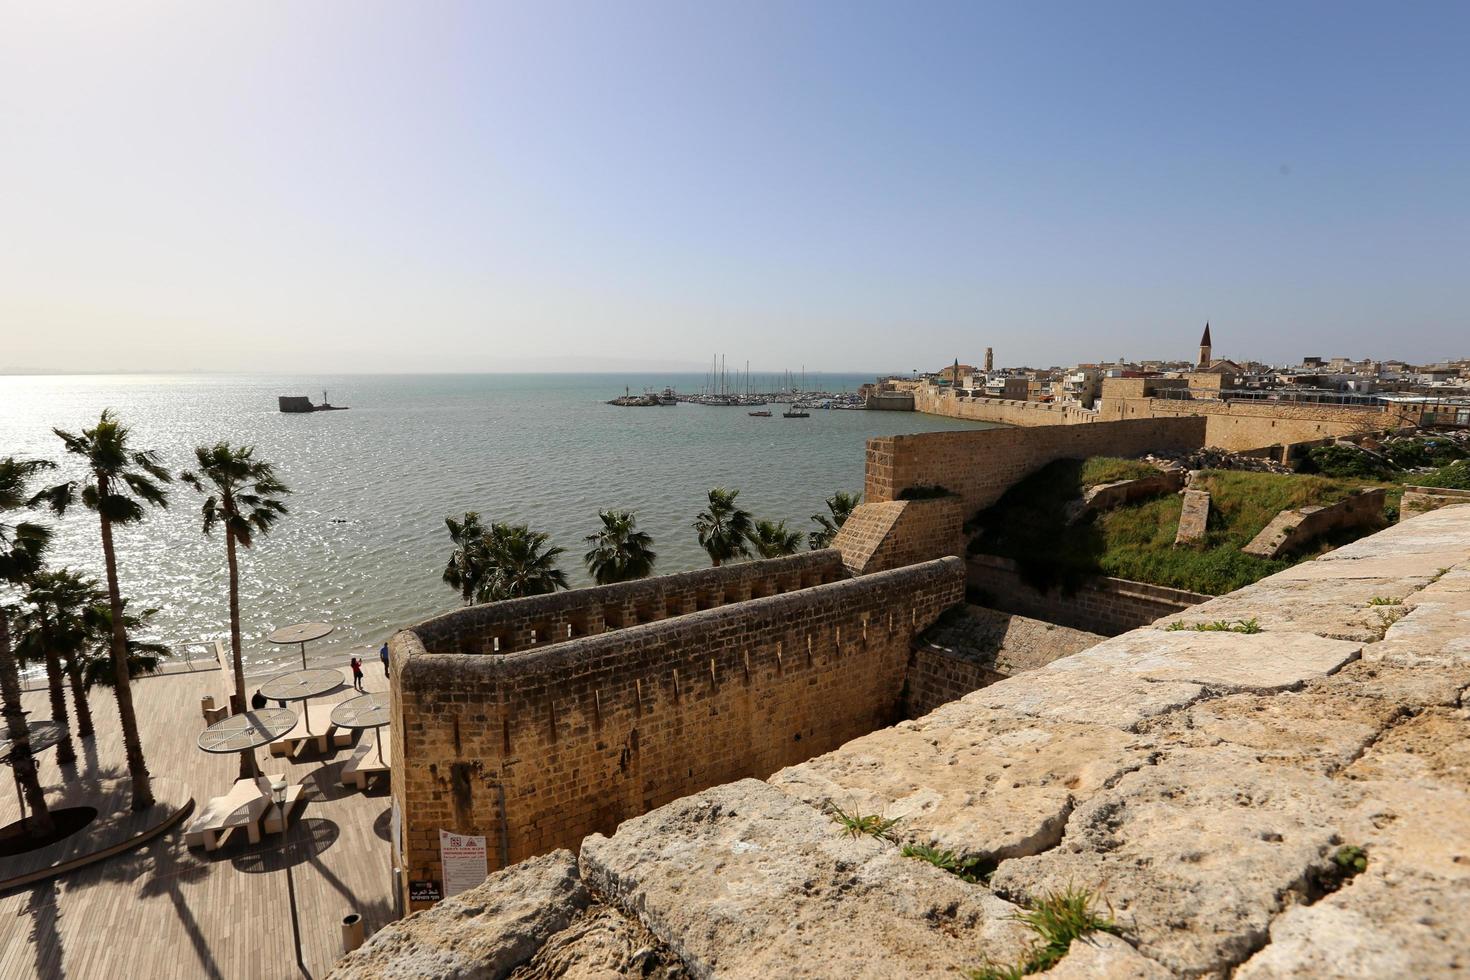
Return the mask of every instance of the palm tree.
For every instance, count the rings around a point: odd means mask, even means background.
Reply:
[[[486,531],[477,512],[469,511],[459,520],[446,516],[445,522],[455,547],[442,576],[443,580],[459,592],[466,606],[481,600],[480,595],[492,571],[486,546]]]
[[[111,652],[114,666],[115,690],[132,788],[132,810],[148,810],[154,803],[150,775],[147,769],[132,696],[127,657],[128,646],[113,538],[113,526],[141,522],[146,514],[143,504],[167,507],[167,494],[158,484],[172,481],[155,452],[134,450],[130,445],[131,431],[109,410],[104,410],[96,426],[78,435],[54,429],[67,451],[84,459],[89,474],[84,480],[64,483],[46,492],[54,511],[60,514],[79,496],[83,505],[99,516],[112,630]]]
[[[25,597],[30,608],[17,619],[16,650],[27,662],[44,662],[47,671],[54,719],[67,723],[65,699],[62,693],[63,675],[71,688],[77,720],[74,733],[79,738],[90,737],[94,732],[90,709],[86,696],[79,654],[86,642],[85,614],[93,606],[106,602],[107,596],[94,580],[67,569],[37,573],[28,581]],[[75,757],[69,738],[62,745],[58,761],[63,763]]]
[[[697,532],[699,541],[711,558],[712,566],[720,566],[723,562],[736,557],[749,557],[747,539],[753,524],[751,514],[735,504],[739,491],[716,487],[708,490],[708,508],[698,514],[692,526]]]
[[[585,541],[594,546],[583,556],[586,567],[598,585],[635,580],[650,576],[657,555],[652,549],[652,539],[647,533],[636,530],[636,518],[630,511],[598,511],[603,527],[596,533],[586,537]]]
[[[202,507],[202,531],[207,536],[219,525],[223,525],[229,578],[228,591],[232,657],[235,688],[240,710],[245,707],[245,699],[240,622],[237,545],[250,549],[256,534],[266,535],[287,510],[280,498],[290,493],[289,489],[275,477],[271,463],[254,458],[254,446],[234,447],[222,440],[212,447],[200,446],[195,451],[199,472],[183,471],[178,479],[207,496]],[[254,775],[253,753],[242,752],[241,777]]]
[[[111,639],[114,633],[111,606],[106,601],[96,603],[86,610],[83,617],[84,629],[83,641],[73,658],[80,669],[84,691],[89,691],[94,685],[116,689],[118,677],[111,651]],[[157,673],[161,663],[171,652],[166,645],[134,638],[134,634],[147,629],[158,612],[157,608],[146,608],[136,615],[126,611],[127,600],[124,600],[124,625],[129,635],[127,643],[127,671],[129,677]]]
[[[545,594],[568,588],[567,575],[556,566],[556,560],[565,550],[559,547],[545,547],[549,537],[546,533],[531,531],[528,526],[495,523],[485,539],[493,571],[485,587],[486,598],[491,601]]]
[[[801,545],[802,536],[800,531],[787,529],[785,520],[775,522],[760,519],[747,538],[761,558],[775,558],[795,554]]]
[[[838,490],[833,496],[826,499],[826,503],[830,516],[822,514],[812,515],[811,520],[819,525],[819,529],[809,532],[808,539],[811,550],[818,550],[830,546],[838,531],[861,501],[861,493],[850,493]]]
[[[0,707],[5,715],[6,735],[12,744],[11,763],[18,783],[32,813],[28,828],[32,838],[40,839],[52,833],[54,826],[29,746],[29,733],[23,706],[18,664],[12,649],[9,610],[0,604]],[[0,522],[0,583],[15,585],[23,582],[39,570],[50,538],[50,528],[30,522],[20,522],[12,525]],[[54,467],[49,461],[35,460],[24,461],[6,457],[0,460],[0,513],[17,510],[34,502],[27,492],[28,483],[38,472]]]

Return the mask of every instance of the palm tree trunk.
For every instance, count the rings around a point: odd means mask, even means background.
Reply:
[[[123,735],[127,763],[132,783],[132,810],[137,811],[149,809],[155,802],[151,786],[151,777],[145,761],[133,703],[127,659],[127,642],[122,601],[118,581],[111,525],[105,514],[100,519],[112,623],[112,650],[115,678],[115,693]]]
[[[231,633],[231,644],[235,694],[239,703],[238,710],[243,712],[247,705],[243,672],[238,585],[238,571],[235,536],[226,526],[227,555],[229,578],[229,609]],[[252,749],[240,752],[239,778],[249,778],[259,775]],[[237,711],[233,703],[230,711]]]
[[[27,726],[22,705],[18,664],[13,655],[8,620],[4,608],[0,606],[0,700],[5,718],[7,736],[14,746],[11,764],[31,812],[28,829],[32,838],[40,838],[52,833],[53,824],[29,746]]]
[[[58,745],[57,762],[62,765],[74,764],[76,760],[66,703],[62,668],[59,657],[52,645],[49,626],[45,609],[41,607],[39,619],[53,720],[66,727],[62,741]]]
[[[76,734],[78,738],[92,737],[95,733],[87,692],[84,686],[81,665],[75,657],[68,656],[65,669],[72,694],[72,699],[77,718]]]

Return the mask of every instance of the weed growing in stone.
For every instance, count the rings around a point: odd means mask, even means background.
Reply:
[[[1244,634],[1257,634],[1263,631],[1256,618],[1231,621],[1221,620],[1209,622],[1196,622],[1192,626],[1182,621],[1174,622],[1165,627],[1165,631],[1230,632]]]
[[[1389,597],[1379,596],[1373,596],[1368,603],[1369,606],[1395,606],[1401,604],[1401,600],[1393,599]]]
[[[1332,859],[1344,878],[1350,878],[1366,870],[1367,864],[1367,852],[1362,848],[1355,845],[1344,845],[1334,854]]]
[[[1388,630],[1407,613],[1401,608],[1389,610],[1380,609],[1377,614],[1378,623],[1375,629],[1376,639],[1381,640],[1385,637]]]
[[[842,826],[848,835],[855,838],[865,835],[895,843],[893,829],[899,822],[899,818],[887,819],[876,814],[868,815],[849,814],[834,803],[831,806],[833,818]]]
[[[1119,934],[1120,929],[1110,916],[1103,916],[1094,910],[1095,897],[1090,891],[1068,887],[1065,891],[1049,893],[1030,909],[1015,916],[1038,936],[1017,964],[1007,966],[991,964],[970,972],[971,980],[1008,980],[1049,970],[1065,956],[1073,941],[1093,932]]]
[[[970,883],[980,883],[982,879],[980,872],[981,859],[977,858],[962,858],[952,850],[940,849],[921,844],[904,844],[901,849],[902,856],[925,861]]]

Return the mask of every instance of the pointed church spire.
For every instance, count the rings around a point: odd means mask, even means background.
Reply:
[[[1209,324],[1207,320],[1200,343],[1200,347],[1208,347],[1212,346]]]

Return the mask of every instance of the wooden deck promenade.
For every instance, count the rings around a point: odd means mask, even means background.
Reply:
[[[340,954],[340,920],[351,910],[363,915],[368,935],[393,917],[389,845],[389,799],[384,786],[365,793],[340,787],[338,775],[353,751],[350,745],[321,756],[307,751],[298,761],[256,752],[262,771],[302,783],[307,804],[298,811],[285,840],[270,834],[258,845],[248,845],[243,834],[213,854],[185,847],[181,825],[136,849],[59,878],[0,894],[0,978],[279,978],[324,976]],[[203,725],[199,700],[219,687],[217,670],[195,673],[175,673],[141,680],[133,687],[150,771],[187,784],[198,805],[228,790],[237,774],[238,756],[208,756],[194,742]],[[59,769],[53,749],[40,757],[43,780],[52,790],[72,782],[127,775],[111,691],[95,688],[90,698],[98,735],[81,743],[75,769]],[[0,826],[20,816],[8,772],[0,789]],[[305,971],[297,966],[289,893],[294,890]],[[45,692],[31,692],[24,699],[34,718],[51,715]],[[369,664],[366,689],[384,690],[382,671]],[[355,695],[350,684],[324,701],[336,701]]]

